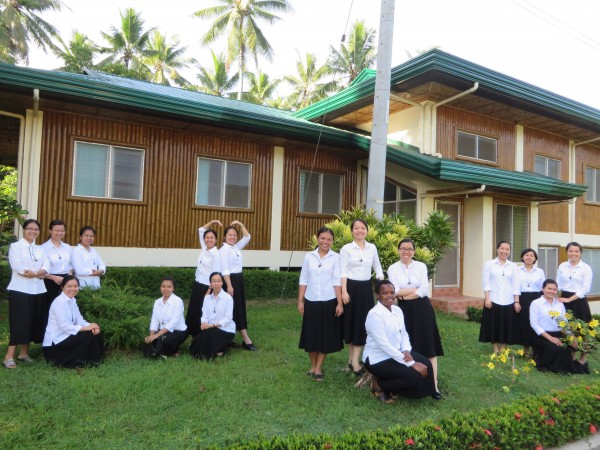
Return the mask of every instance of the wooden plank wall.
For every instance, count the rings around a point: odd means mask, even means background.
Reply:
[[[583,197],[578,198],[576,202],[575,227],[575,232],[581,234],[589,234],[598,235],[600,228],[600,205],[587,203],[585,201],[585,193]],[[585,184],[585,179],[584,166],[600,169],[600,153],[597,147],[589,145],[583,145],[576,148],[576,183],[581,184]]]
[[[121,121],[49,111],[45,111],[42,150],[42,162],[40,180],[39,218],[44,229],[52,219],[60,218],[68,224],[66,241],[73,244],[78,241],[78,229],[84,225],[93,225],[98,231],[96,245],[103,246],[161,248],[198,248],[197,228],[212,219],[220,219],[225,225],[236,219],[245,224],[253,237],[248,249],[269,249],[270,239],[273,154],[272,146],[246,141],[134,124]],[[129,202],[71,197],[74,143],[76,139],[145,149],[144,193],[142,202]],[[226,159],[252,163],[253,188],[251,195],[251,208],[246,210],[219,208],[201,208],[194,205],[195,199],[197,160],[198,155],[220,157]]]

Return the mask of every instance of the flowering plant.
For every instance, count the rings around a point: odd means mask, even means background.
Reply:
[[[573,317],[571,313],[566,313],[563,318],[558,312],[552,311],[549,313],[556,321],[561,330],[562,334],[561,340],[565,347],[574,348],[585,353],[590,353],[596,350],[600,343],[600,322],[595,319],[589,322],[584,321]]]
[[[509,385],[515,382],[520,377],[530,372],[532,368],[536,365],[534,359],[524,359],[524,349],[514,350],[507,346],[502,352],[491,354],[482,365],[487,374],[490,379],[494,378],[504,383],[502,388],[505,393],[511,392]]]

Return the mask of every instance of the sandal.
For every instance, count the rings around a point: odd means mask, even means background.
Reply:
[[[14,360],[13,359],[9,359],[5,361],[3,361],[3,363],[4,367],[8,369],[15,369],[17,366]]]
[[[321,374],[316,374],[315,372],[314,377],[314,381],[317,382],[322,382],[324,378],[324,376],[321,372]]]
[[[353,370],[354,374],[358,377],[360,378],[364,376],[366,372],[364,368],[362,367],[358,370]]]
[[[30,363],[32,363],[36,361],[28,355],[27,355],[23,357],[18,356],[20,357],[17,358],[19,362],[20,361]]]
[[[394,398],[391,396],[384,390],[378,385],[377,381],[373,381],[371,385],[371,390],[374,396],[384,403],[386,404],[390,404],[394,402]]]
[[[307,371],[306,375],[310,377],[315,377],[315,373],[310,371],[311,370]]]

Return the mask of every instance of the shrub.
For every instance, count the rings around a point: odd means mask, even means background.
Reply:
[[[468,306],[466,311],[467,317],[467,321],[472,322],[481,323],[483,310],[480,308],[475,307],[471,306]]]

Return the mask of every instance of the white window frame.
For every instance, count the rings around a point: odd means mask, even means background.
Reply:
[[[584,183],[588,188],[585,194],[585,203],[600,204],[600,193],[597,197],[596,192],[600,190],[598,187],[600,186],[600,168],[589,166],[584,166]],[[588,170],[592,171],[592,179],[588,179]]]
[[[196,189],[194,195],[194,202],[197,207],[218,207],[240,209],[251,209],[252,180],[253,170],[252,164],[247,162],[233,161],[222,159],[199,156],[197,159],[196,170]],[[219,204],[199,203],[198,196],[200,177],[200,161],[203,160],[213,162],[218,162],[223,164],[222,169],[223,170],[221,179],[219,197]],[[226,194],[228,166],[233,164],[248,166],[248,195],[246,201],[246,206],[234,206],[225,204],[227,195]]]
[[[457,155],[461,157],[491,163],[497,163],[498,157],[498,139],[489,137],[468,132],[457,130]],[[473,136],[476,138],[475,141],[476,148],[475,149],[475,156],[471,155],[466,155],[461,153],[461,149],[458,144],[459,138],[461,134]],[[479,141],[484,139],[494,142],[494,159],[492,160],[480,157],[479,152]]]
[[[394,206],[395,211],[390,211],[399,214],[399,208],[400,204],[405,203],[414,203],[415,208],[415,213],[413,217],[408,217],[409,219],[416,220],[416,205],[417,201],[415,192],[390,180],[386,179],[384,184],[393,186],[396,190],[395,197],[395,201],[385,201],[384,206],[384,211],[386,208],[386,206]],[[405,192],[416,197],[411,199],[402,198],[406,195]]]
[[[546,176],[557,179],[561,180],[562,161],[558,159],[548,157],[541,155],[535,155],[534,162],[534,172],[538,174]],[[557,163],[557,174],[551,174],[549,166],[551,162]],[[541,171],[536,170],[538,161],[543,163],[544,169]]]
[[[72,195],[76,197],[93,198],[115,200],[132,201],[142,201],[144,194],[144,178],[145,156],[145,149],[127,147],[119,145],[113,145],[102,143],[83,141],[75,141],[74,146],[73,175],[72,182]],[[104,191],[105,195],[101,196],[97,196],[82,194],[76,192],[77,182],[78,160],[78,144],[82,144],[103,147],[108,154]],[[116,197],[114,194],[114,151],[120,149],[137,152],[141,153],[141,161],[139,185],[139,198],[128,198]]]
[[[343,189],[343,175],[336,173],[318,172],[307,170],[300,170],[299,177],[299,189],[300,193],[299,198],[299,212],[303,214],[314,214],[333,215],[338,214],[342,211]],[[337,212],[323,212],[323,197],[325,193],[323,191],[323,176],[334,176],[339,178],[339,194]],[[309,177],[309,183],[318,183],[318,211],[307,211],[303,199],[306,193],[302,191],[302,178],[304,173]]]

